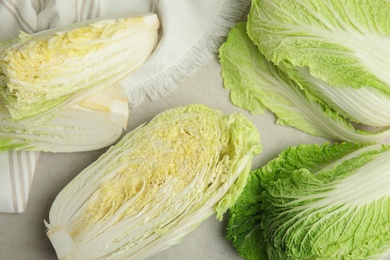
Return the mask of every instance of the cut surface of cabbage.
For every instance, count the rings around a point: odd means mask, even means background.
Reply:
[[[16,39],[0,45],[0,95],[6,108],[14,119],[21,119],[44,112],[51,108],[59,106],[78,93],[90,88],[103,88],[116,82],[140,67],[149,57],[157,45],[159,21],[157,15],[151,13],[126,17],[105,17],[82,22],[59,28],[49,30],[30,35],[23,33]]]
[[[47,234],[60,259],[145,259],[181,241],[183,237],[193,230],[208,217],[214,214],[220,219],[242,191],[251,167],[252,156],[261,152],[259,132],[250,121],[241,114],[224,115],[221,111],[212,109],[202,104],[194,104],[168,110],[159,114],[146,125],[142,125],[127,134],[114,146],[78,175],[59,193],[50,210],[49,219],[46,223]]]

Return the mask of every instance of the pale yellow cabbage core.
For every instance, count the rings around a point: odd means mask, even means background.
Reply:
[[[137,149],[129,151],[118,159],[114,169],[109,169],[107,175],[115,173],[112,177],[101,183],[98,189],[94,192],[75,232],[81,232],[90,225],[101,221],[105,221],[118,211],[121,206],[128,201],[134,201],[120,215],[119,219],[138,214],[146,208],[157,206],[170,211],[172,200],[188,187],[199,190],[199,196],[203,196],[208,194],[202,194],[211,184],[216,185],[221,183],[225,173],[215,168],[227,168],[228,158],[221,160],[221,133],[217,136],[202,133],[214,133],[220,131],[219,126],[210,120],[200,125],[191,125],[190,122],[198,122],[192,117],[191,121],[181,124],[176,121],[164,126],[154,125],[147,135],[141,135],[137,141]],[[122,162],[125,167],[121,167]]]

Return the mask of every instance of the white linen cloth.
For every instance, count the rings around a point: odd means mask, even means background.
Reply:
[[[127,13],[156,12],[160,20],[159,41],[157,48],[148,61],[139,69],[121,81],[126,91],[131,106],[136,107],[147,97],[155,100],[169,94],[175,87],[174,81],[188,76],[208,62],[215,54],[231,28],[242,17],[249,7],[251,0],[129,0],[0,0],[0,42],[17,37],[20,31],[31,33],[67,25],[83,20],[99,17]],[[33,177],[35,164],[38,157],[36,152],[12,152],[0,153],[0,212],[22,212],[28,199],[30,184]],[[17,177],[28,182],[15,181]],[[19,204],[19,198],[23,198],[23,203]],[[19,191],[23,196],[15,195]]]

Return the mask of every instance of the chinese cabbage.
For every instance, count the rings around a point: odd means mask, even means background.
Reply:
[[[232,102],[257,113],[269,108],[278,118],[278,123],[289,125],[313,135],[339,140],[357,142],[380,142],[390,137],[390,116],[387,112],[390,108],[390,78],[386,70],[390,66],[389,61],[390,28],[387,18],[390,8],[390,2],[381,0],[344,0],[340,1],[330,0],[289,0],[285,1],[275,0],[253,0],[249,13],[246,28],[240,28],[247,39],[243,40],[238,36],[232,35],[228,43],[220,49],[221,64],[226,88],[233,89]],[[264,67],[275,66],[272,78],[264,79],[264,74],[270,74],[268,69]],[[248,82],[256,84],[259,90],[255,90],[255,85],[248,87]],[[262,67],[255,59],[259,59],[266,64]],[[252,69],[242,65],[253,63]],[[233,81],[240,82],[238,86],[232,86]],[[234,48],[235,41],[242,45]],[[243,57],[238,54],[255,55]],[[239,91],[246,92],[239,95]],[[239,69],[230,69],[235,66]],[[242,72],[237,71],[242,67]],[[238,79],[233,78],[238,74]]]
[[[388,188],[390,184],[390,145],[344,143],[331,145],[327,143],[321,146],[316,144],[294,146],[281,152],[279,156],[257,170],[252,171],[244,190],[231,210],[228,226],[228,237],[243,258],[252,260],[268,259],[272,260],[295,259],[381,259],[390,253],[390,192]]]
[[[103,148],[112,144],[122,135],[123,130],[127,125],[129,114],[129,109],[128,102],[122,87],[117,84],[113,84],[95,93],[91,93],[80,100],[74,99],[65,106],[54,108],[35,116],[15,121],[0,101],[0,151],[4,151],[13,149],[20,150],[19,149],[49,152],[69,152],[88,151]]]
[[[288,125],[313,135],[322,136],[332,139],[356,142],[380,142],[390,137],[389,127],[377,128],[362,128],[352,123],[341,114],[326,104],[314,94],[303,89],[302,85],[312,89],[320,87],[314,84],[320,84],[318,80],[309,80],[302,76],[299,83],[288,76],[282,69],[266,59],[248,36],[246,23],[242,22],[232,29],[226,42],[221,46],[219,55],[225,88],[230,90],[231,99],[234,104],[244,108],[255,114],[263,113],[266,108],[270,109],[278,118],[277,123],[283,125]],[[387,116],[385,109],[381,114]],[[366,107],[362,103],[361,108]],[[294,75],[303,75],[298,73]]]
[[[240,194],[245,184],[251,165],[253,155],[261,152],[259,132],[249,119],[238,113],[227,116],[220,111],[212,109],[202,104],[195,104],[168,110],[159,114],[148,123],[140,126],[127,134],[115,145],[73,179],[57,196],[50,210],[47,234],[60,259],[145,259],[181,241],[183,237],[193,230],[208,217],[215,214],[219,220]]]
[[[104,17],[73,24],[66,27],[57,28],[30,35],[21,32],[19,38],[0,45],[0,94],[7,109],[14,119],[21,119],[29,117],[59,106],[76,95],[91,88],[97,91],[118,81],[141,66],[149,57],[156,46],[157,42],[159,22],[157,15],[152,13],[142,14],[142,15],[127,17]]]

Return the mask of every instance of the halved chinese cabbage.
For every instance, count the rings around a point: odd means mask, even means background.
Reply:
[[[138,68],[147,60],[156,46],[157,42],[159,22],[157,15],[152,13],[142,14],[142,15],[127,17],[104,17],[81,22],[65,27],[53,29],[30,35],[22,32],[19,38],[0,45],[0,96],[11,115],[15,119],[20,119],[41,113],[62,103],[89,88],[101,89],[114,83]]]
[[[47,234],[53,245],[59,259],[144,259],[180,242],[184,236],[193,230],[208,217],[215,213],[219,219],[234,202],[244,187],[251,165],[253,155],[261,152],[259,132],[249,119],[238,113],[228,116],[219,111],[200,104],[195,104],[168,110],[159,114],[147,124],[139,127],[129,133],[91,165],[84,170],[59,193],[50,210]]]

